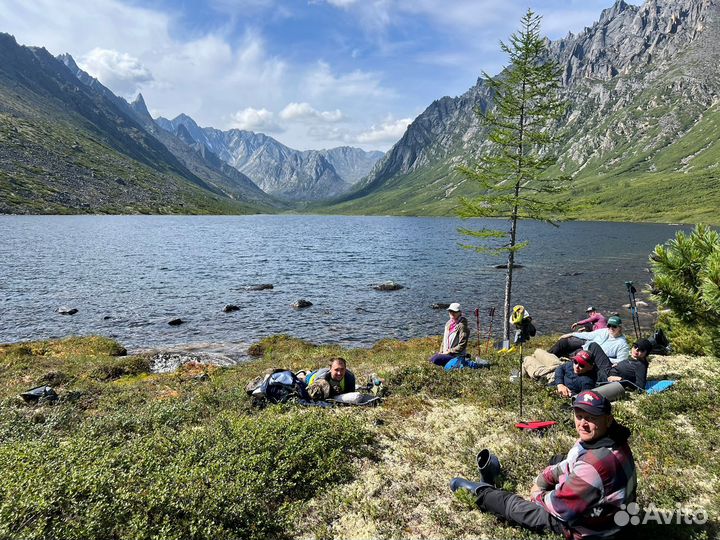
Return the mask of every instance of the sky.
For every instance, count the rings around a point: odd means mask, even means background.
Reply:
[[[21,45],[42,46],[53,54],[70,53],[79,65],[118,95],[130,100],[141,92],[152,115],[171,119],[184,112],[202,127],[235,128],[265,133],[299,151],[348,145],[370,150],[387,150],[401,137],[409,123],[437,98],[461,95],[474,85],[483,72],[494,75],[506,64],[498,44],[513,32],[528,7],[543,16],[542,33],[553,40],[592,25],[612,0],[243,0],[0,0],[0,32],[11,33]]]

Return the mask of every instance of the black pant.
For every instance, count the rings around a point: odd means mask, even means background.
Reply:
[[[599,344],[593,342],[589,344],[588,351],[592,356],[597,372],[597,382],[606,382],[610,370],[612,366],[611,362]]]
[[[481,510],[489,512],[504,519],[509,522],[523,527],[535,532],[553,532],[565,536],[565,530],[561,521],[537,504],[524,499],[516,494],[494,488],[484,488],[478,495],[476,503]]]
[[[547,351],[559,357],[569,357],[577,350],[581,348],[585,342],[582,339],[572,336],[568,338],[561,338]]]

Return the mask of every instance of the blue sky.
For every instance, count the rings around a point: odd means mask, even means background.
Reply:
[[[406,126],[435,99],[463,94],[484,71],[495,75],[505,63],[497,42],[508,38],[528,6],[543,16],[543,33],[555,40],[571,32],[578,33],[598,19],[602,10],[613,4],[611,0],[520,1],[460,0],[153,0],[0,0],[0,31],[12,33],[21,44],[44,46],[53,54],[69,52],[81,66],[116,93],[131,100],[140,90],[152,114],[171,118],[186,112],[202,126],[248,129],[266,133],[294,148],[303,149],[349,145],[385,151],[402,136]]]

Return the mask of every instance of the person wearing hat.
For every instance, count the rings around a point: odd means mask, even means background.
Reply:
[[[611,382],[620,381],[628,381],[643,391],[646,384],[649,359],[649,355],[653,347],[651,342],[646,339],[641,339],[633,344],[629,359],[615,364],[609,369],[607,380]]]
[[[628,359],[630,350],[626,337],[622,334],[622,322],[619,316],[613,315],[607,319],[607,328],[586,332],[578,332],[565,334],[547,351],[559,357],[570,357],[579,347],[593,354],[593,359],[600,373],[606,377],[612,365]]]
[[[538,532],[554,532],[569,538],[607,538],[616,534],[622,529],[614,517],[630,503],[635,501],[637,480],[635,463],[628,441],[631,432],[613,419],[610,402],[605,397],[590,390],[579,393],[573,404],[573,414],[575,429],[579,438],[564,458],[546,467],[537,477],[531,489],[530,500],[494,487],[494,479],[485,477],[485,481],[475,482],[462,478],[454,478],[450,484],[451,490],[466,489],[474,496],[476,504],[481,510],[492,513],[513,524]]]
[[[598,330],[607,327],[607,321],[606,317],[592,306],[590,306],[585,310],[588,315],[587,318],[576,322],[571,325],[571,329],[580,331],[578,332]]]
[[[591,354],[585,350],[581,350],[576,353],[574,357],[570,362],[566,362],[555,369],[553,384],[560,395],[567,398],[577,394],[584,390],[589,390],[595,388],[597,381],[597,372]]]
[[[450,304],[447,310],[449,315],[449,319],[445,325],[441,347],[439,352],[430,358],[430,362],[443,367],[452,359],[456,357],[465,355],[469,336],[469,329],[466,317],[462,315],[460,304],[456,302]]]

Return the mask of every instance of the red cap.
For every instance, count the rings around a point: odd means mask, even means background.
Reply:
[[[582,350],[575,355],[574,359],[579,364],[586,367],[591,367],[593,364],[593,360],[591,355],[588,351]]]

